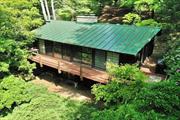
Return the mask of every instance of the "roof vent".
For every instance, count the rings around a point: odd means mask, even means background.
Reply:
[[[98,17],[96,16],[77,16],[77,22],[80,23],[97,23],[98,21]]]

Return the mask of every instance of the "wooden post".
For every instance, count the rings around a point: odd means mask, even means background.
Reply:
[[[60,60],[58,60],[58,72],[60,75],[61,71],[61,69],[60,66],[61,68],[60,64]]]
[[[83,67],[82,69],[82,64],[80,64],[80,79],[83,80],[83,73],[82,75],[83,69],[82,71]]]
[[[42,60],[41,56],[39,56],[39,59],[40,67],[43,67]]]

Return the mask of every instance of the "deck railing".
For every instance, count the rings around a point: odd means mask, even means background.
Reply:
[[[89,67],[80,63],[78,63],[67,61],[63,59],[60,59],[53,57],[45,55],[43,55],[36,53],[37,54],[33,54],[30,58],[30,60],[35,61],[33,62],[39,63],[42,68],[43,66],[44,65],[54,68],[58,70],[58,73],[61,73],[62,71],[70,73],[76,75],[80,76],[80,79],[83,80],[83,78],[88,78],[88,79],[96,81],[102,83],[106,83],[108,82],[108,78],[109,78],[107,73],[104,71],[99,70],[94,68]]]

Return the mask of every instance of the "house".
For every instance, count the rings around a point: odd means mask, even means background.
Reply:
[[[80,23],[72,21],[59,21],[51,20],[41,27],[35,30],[36,36],[38,41],[36,45],[37,49],[39,50],[38,54],[31,57],[31,60],[38,63],[42,66],[45,65],[56,69],[60,72],[66,72],[78,76],[82,79],[84,78],[96,81],[102,83],[108,83],[108,76],[106,72],[106,62],[110,61],[117,64],[126,63],[132,64],[138,62],[143,63],[144,59],[152,54],[153,50],[154,40],[155,36],[160,32],[160,28],[152,27],[139,27],[132,25],[122,25],[116,24],[96,23],[93,24],[89,23]]]

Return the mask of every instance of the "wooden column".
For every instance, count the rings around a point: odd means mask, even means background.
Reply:
[[[60,64],[60,60],[58,60],[58,73],[61,73],[61,69],[60,66],[61,68]]]
[[[39,59],[40,67],[43,67],[42,60],[41,56],[39,56]]]
[[[83,80],[83,71],[82,64],[80,64],[80,79]]]

